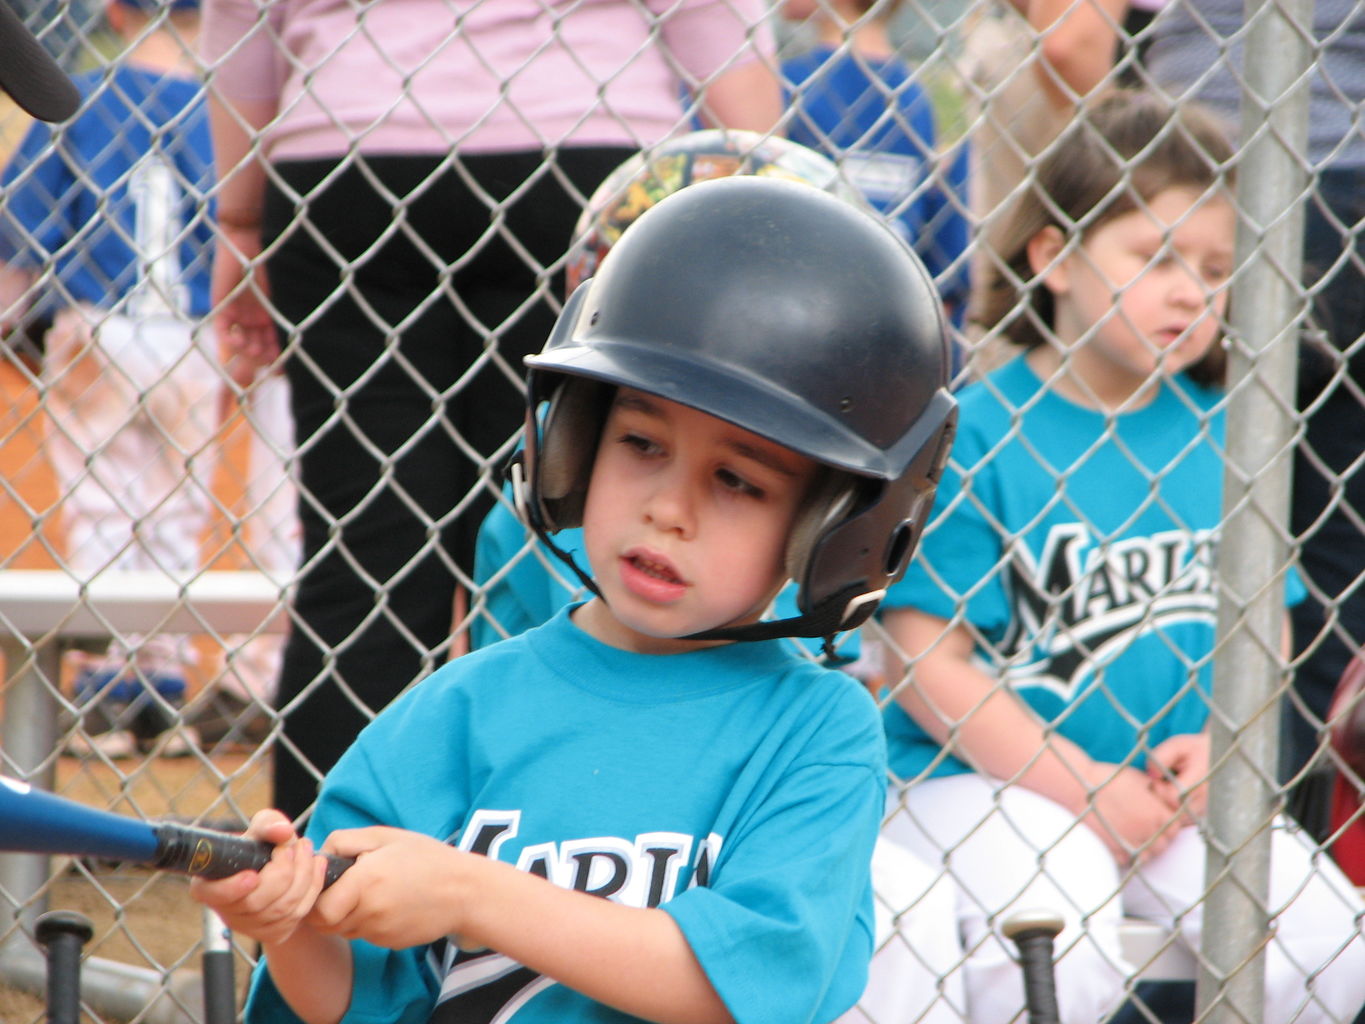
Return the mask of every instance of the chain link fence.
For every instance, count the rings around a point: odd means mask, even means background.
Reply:
[[[289,0],[223,10],[207,46],[191,4],[117,0],[113,5],[28,3],[24,18],[83,86],[82,121],[43,132],[10,106],[0,108],[4,177],[0,293],[5,404],[0,414],[0,633],[4,645],[2,773],[122,813],[235,827],[272,801],[272,781],[305,792],[382,703],[447,659],[527,624],[501,618],[496,589],[530,565],[558,603],[578,588],[571,574],[523,534],[490,565],[477,565],[474,532],[489,510],[508,515],[501,470],[518,443],[521,355],[538,347],[561,304],[573,224],[597,182],[629,152],[703,125],[766,128],[830,153],[847,179],[920,251],[950,309],[961,387],[1013,356],[1002,329],[980,323],[979,285],[1001,266],[1000,239],[1066,126],[1118,82],[1230,112],[1238,246],[1227,282],[1223,519],[1198,555],[1208,601],[1179,610],[1218,630],[1211,658],[1187,668],[1211,719],[1202,938],[1127,915],[1115,970],[1128,1001],[1096,1019],[1351,1020],[1318,982],[1358,929],[1298,964],[1303,992],[1291,1015],[1261,992],[1278,954],[1269,864],[1272,833],[1299,830],[1355,872],[1363,856],[1356,699],[1332,700],[1365,629],[1365,413],[1361,243],[1365,164],[1365,4],[1361,0],[1129,3],[877,2],[725,3],[732,49],[723,59],[700,58],[664,26],[687,7],[636,0],[626,57],[586,90],[592,110],[560,109],[551,131],[517,104],[546,103],[546,75],[572,100],[601,67],[602,3],[527,5],[549,34],[529,51],[478,48],[504,0],[452,0],[425,53],[385,52],[387,23],[355,8],[332,13],[355,23],[324,53],[289,31]],[[6,1020],[41,1020],[32,924],[47,906],[82,906],[98,921],[85,981],[95,1020],[209,1020],[194,974],[222,938],[173,877],[92,861],[0,854],[0,1007]],[[924,701],[919,666],[961,627],[1001,690],[1044,635],[1052,644],[1045,672],[1102,681],[1110,644],[1160,636],[1183,584],[1081,514],[1073,575],[1038,576],[1003,523],[991,543],[1001,556],[979,584],[1033,591],[1034,635],[1002,637],[979,628],[964,590],[938,638],[909,647],[889,616],[864,629],[856,669],[887,703]],[[865,1002],[850,1018],[883,1024],[989,1018],[974,972],[1018,902],[991,903],[954,859],[961,843],[923,851],[927,885],[879,874],[879,942],[925,979],[907,1004]],[[443,61],[496,84],[490,108],[471,112],[419,81],[445,75]],[[363,90],[397,89],[384,117],[351,129],[349,102]],[[441,152],[395,161],[402,129],[445,140]],[[957,925],[946,955],[926,919],[981,914],[983,932]],[[974,714],[940,711],[947,753],[960,753]],[[642,91],[675,90],[669,115],[632,105]],[[773,90],[770,124],[764,106],[732,99],[734,85]],[[241,71],[245,50],[274,51],[261,81]],[[835,69],[873,87],[849,100],[831,84]],[[1131,722],[1140,743],[1120,768],[1142,764],[1153,721]],[[212,281],[214,249],[248,270]],[[219,174],[209,158],[210,105],[228,112],[216,125]],[[405,338],[456,337],[439,356]],[[956,463],[967,494],[984,464]],[[1285,584],[1306,594],[1285,621]],[[314,143],[352,131],[339,155]],[[372,82],[346,70],[363,49]],[[1075,467],[1060,467],[1048,486],[1063,492]],[[1150,485],[1159,504],[1168,473],[1157,466]],[[1060,963],[1085,943],[1066,931]],[[220,364],[220,343],[236,341],[236,362]],[[241,205],[254,178],[265,204]],[[236,947],[240,981],[254,950]],[[1080,920],[1098,908],[1050,907]],[[902,783],[913,793],[939,763]],[[501,161],[498,131],[520,156]]]

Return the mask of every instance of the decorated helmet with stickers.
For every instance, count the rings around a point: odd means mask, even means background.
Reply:
[[[566,268],[568,294],[594,273],[605,255],[637,217],[666,197],[693,183],[738,175],[772,177],[809,184],[857,204],[864,202],[858,192],[848,184],[830,158],[789,140],[742,130],[706,129],[674,137],[625,160],[595,189],[578,221]]]
[[[698,409],[809,457],[828,470],[803,511],[787,548],[787,569],[798,585],[798,616],[694,634],[694,639],[765,639],[778,636],[827,637],[867,621],[888,586],[902,575],[930,511],[956,422],[956,404],[947,388],[950,362],[943,310],[929,275],[911,251],[871,213],[821,190],[770,175],[733,175],[681,188],[641,214],[610,248],[594,275],[574,290],[541,354],[528,357],[528,427],[518,502],[528,523],[553,548],[553,533],[580,524],[599,437],[615,388],[629,387]]]

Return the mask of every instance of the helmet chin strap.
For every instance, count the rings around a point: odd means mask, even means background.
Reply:
[[[785,619],[760,621],[741,626],[720,627],[682,636],[677,639],[702,642],[715,640],[753,642],[787,638],[823,638],[822,654],[832,662],[843,661],[833,647],[834,636],[839,632],[857,627],[865,621],[885,595],[884,589],[867,592],[855,583],[826,599],[814,611]],[[517,512],[523,522],[530,524],[540,540],[571,570],[586,589],[610,607],[596,582],[577,562],[573,555],[558,545],[537,517],[529,515],[527,490],[522,459],[515,456],[508,470]]]
[[[518,516],[524,524],[529,525],[540,541],[546,545],[552,553],[570,568],[587,590],[600,599],[605,600],[594,579],[579,566],[573,555],[555,543],[549,531],[545,529],[539,517],[530,515],[528,493],[524,474],[523,453],[517,452],[508,467],[508,476],[512,487],[514,505]]]
[[[783,638],[823,638],[822,653],[826,658],[836,662],[842,660],[834,649],[833,640],[837,633],[858,626],[867,619],[885,594],[884,589],[865,593],[856,583],[829,597],[811,612],[785,619],[761,621],[741,626],[720,627],[691,634],[680,638],[693,641],[727,640],[752,642]]]

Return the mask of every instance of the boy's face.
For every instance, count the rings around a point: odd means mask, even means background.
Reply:
[[[593,601],[579,611],[575,621],[596,638],[614,646],[643,653],[669,653],[697,649],[698,642],[676,639],[696,632],[757,620],[785,579],[784,556],[791,528],[816,473],[816,463],[783,447],[693,408],[624,388],[617,393],[602,435],[591,477],[584,517],[586,551],[605,601]]]

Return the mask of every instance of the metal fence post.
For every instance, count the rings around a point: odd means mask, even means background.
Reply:
[[[0,723],[0,765],[6,774],[19,777],[41,789],[54,789],[57,730],[57,705],[50,688],[56,684],[60,667],[60,654],[57,643],[41,639],[31,644],[19,636],[0,637],[0,649],[9,681],[3,685],[4,707]],[[0,948],[9,942],[25,943],[22,933],[31,933],[35,919],[46,910],[46,898],[41,894],[49,876],[49,857],[37,854],[0,854]]]
[[[1268,902],[1271,823],[1279,807],[1277,761],[1284,670],[1279,654],[1284,623],[1283,584],[1288,558],[1287,532],[1299,320],[1303,311],[1301,280],[1308,109],[1305,74],[1312,60],[1312,0],[1246,0],[1248,33],[1242,74],[1242,147],[1237,193],[1240,214],[1237,265],[1241,270],[1231,297],[1232,330],[1223,531],[1217,563],[1221,592],[1211,720],[1212,764],[1209,799],[1208,887],[1196,1016],[1207,1024],[1254,1024],[1264,1018],[1264,951],[1270,928]]]

